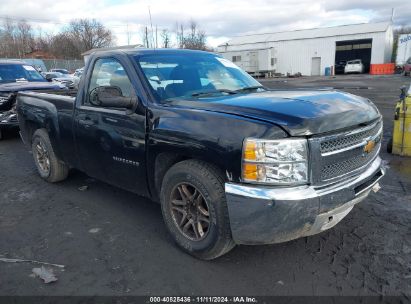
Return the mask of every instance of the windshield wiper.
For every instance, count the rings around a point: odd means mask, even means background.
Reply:
[[[250,87],[246,87],[233,91],[236,92],[243,92],[255,90],[259,89],[263,89],[265,90],[267,89],[263,86],[248,86]]]
[[[235,94],[237,94],[237,91],[234,91],[226,89],[218,89],[216,90],[202,91],[191,94],[192,97],[202,97],[209,96],[213,95],[217,93],[226,93],[230,95]]]

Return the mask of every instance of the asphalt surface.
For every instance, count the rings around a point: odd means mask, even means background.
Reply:
[[[265,246],[238,246],[230,253],[214,261],[203,262],[183,253],[175,246],[168,235],[162,220],[160,206],[148,200],[92,179],[77,171],[72,171],[67,181],[57,184],[49,184],[40,179],[36,172],[32,157],[15,134],[8,134],[6,139],[0,142],[0,258],[18,258],[66,265],[64,269],[50,266],[59,281],[47,285],[31,275],[33,268],[42,266],[31,262],[17,263],[0,262],[0,295],[261,295],[401,295],[406,301],[411,299],[411,160],[382,153],[390,169],[381,184],[382,188],[355,207],[351,213],[334,228],[318,235],[281,244]],[[265,85],[276,88],[311,87],[337,87],[374,100],[383,114],[385,123],[384,132],[386,141],[391,132],[394,103],[398,95],[400,85],[410,83],[411,79],[402,77],[341,76],[336,78],[311,78],[264,80]]]

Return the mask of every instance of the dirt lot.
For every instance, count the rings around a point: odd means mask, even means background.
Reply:
[[[68,181],[54,185],[47,184],[37,176],[31,156],[16,135],[9,134],[8,138],[0,143],[0,257],[29,259],[66,265],[65,269],[54,268],[58,281],[48,285],[31,276],[32,268],[40,266],[30,263],[0,263],[0,295],[234,295],[400,295],[408,302],[411,298],[411,160],[381,153],[390,168],[381,184],[382,189],[361,203],[336,227],[319,235],[282,244],[266,246],[241,246],[216,261],[208,262],[199,261],[183,253],[172,243],[163,223],[159,206],[145,199],[91,179],[79,172],[72,172]],[[409,84],[411,78],[400,77],[343,76],[335,78],[308,78],[262,81],[266,86],[277,88],[333,86],[374,100],[383,114],[385,123],[384,132],[386,141],[391,132],[394,104],[401,84]],[[83,192],[78,189],[86,184],[89,188]]]

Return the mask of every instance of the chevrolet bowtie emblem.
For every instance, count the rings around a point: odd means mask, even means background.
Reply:
[[[370,140],[366,142],[368,143],[364,146],[363,151],[367,153],[368,153],[372,152],[375,147],[375,142],[374,140]]]

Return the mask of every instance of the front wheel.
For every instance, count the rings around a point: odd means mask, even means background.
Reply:
[[[40,176],[45,180],[52,183],[58,182],[63,180],[67,178],[69,169],[67,165],[58,158],[55,154],[53,149],[47,132],[43,129],[39,129],[34,132],[32,140],[32,151],[37,170]]]
[[[195,160],[188,160],[176,164],[167,172],[163,180],[160,197],[163,216],[168,230],[175,241],[183,250],[200,259],[209,260],[216,258],[230,251],[235,245],[232,239],[224,188],[224,181],[217,168],[204,162]]]

